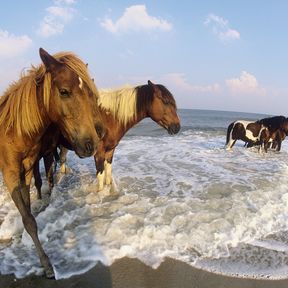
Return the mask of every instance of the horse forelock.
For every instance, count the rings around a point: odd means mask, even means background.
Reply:
[[[43,63],[38,66],[31,66],[31,68],[25,72],[23,72],[19,80],[11,84],[1,97],[0,106],[1,111],[0,116],[0,125],[3,125],[6,132],[10,129],[14,129],[18,136],[27,135],[31,137],[34,133],[37,133],[44,123],[43,114],[41,114],[40,99],[40,95],[37,95],[37,86],[42,86],[43,92],[42,101],[47,112],[49,109],[49,105],[51,93],[51,74],[47,72]],[[93,93],[96,102],[99,95],[95,84],[89,74],[85,63],[71,52],[63,52],[53,55],[57,60],[65,64],[66,66],[77,74]]]
[[[60,52],[52,56],[55,58],[60,62],[63,63],[73,71],[80,77],[82,81],[86,83],[89,89],[92,91],[95,98],[98,98],[99,94],[98,90],[94,82],[89,73],[88,69],[87,64],[83,62],[80,58],[73,53],[71,52]]]
[[[136,94],[135,87],[125,87],[118,89],[111,90],[113,89],[100,89],[99,92],[98,105],[105,110],[113,115],[115,119],[125,126],[128,122],[135,119],[137,113],[136,106]]]
[[[172,94],[164,85],[158,84],[157,83],[157,87],[160,89],[161,93],[161,97],[164,104],[168,104],[173,106],[176,109],[177,108],[175,99],[174,98]]]
[[[143,111],[147,110],[152,104],[153,100],[155,96],[160,98],[163,103],[167,105],[170,105],[177,109],[176,102],[171,92],[164,86],[160,84],[153,84],[155,87],[146,84],[146,85],[139,86],[135,88],[137,91],[137,112],[140,113]],[[155,93],[154,89],[159,89],[160,93],[160,95],[156,93]]]

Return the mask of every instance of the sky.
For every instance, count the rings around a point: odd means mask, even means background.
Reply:
[[[126,85],[144,85],[149,80],[156,83],[165,85],[175,97],[178,108],[218,110],[263,113],[273,115],[288,115],[288,1],[284,0],[202,0],[152,0],[133,1],[121,0],[40,0],[0,0],[0,94],[2,94],[12,81],[16,81],[24,70],[31,66],[40,64],[39,50],[40,46],[51,54],[63,51],[72,51],[89,64],[89,70],[98,88],[116,88]]]

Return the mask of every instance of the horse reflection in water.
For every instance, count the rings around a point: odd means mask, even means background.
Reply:
[[[37,67],[32,66],[30,70],[8,88],[1,99],[0,106],[0,168],[3,174],[4,181],[16,206],[21,214],[24,227],[33,240],[47,278],[54,278],[54,271],[49,259],[43,249],[38,237],[37,226],[35,219],[31,212],[30,201],[30,184],[33,173],[33,166],[39,155],[41,147],[41,137],[52,123],[65,137],[79,157],[88,157],[95,154],[99,140],[94,126],[95,116],[98,112],[96,104],[98,92],[95,85],[87,71],[86,65],[72,53],[59,53],[53,56],[50,55],[41,47],[39,52],[43,63]]]
[[[177,114],[177,108],[175,100],[172,94],[165,86],[148,81],[148,84],[120,89],[112,90],[100,90],[98,102],[101,113],[101,119],[103,123],[104,130],[97,128],[97,124],[95,124],[98,135],[102,138],[98,146],[97,151],[94,157],[97,172],[96,176],[98,180],[98,184],[97,191],[103,190],[105,184],[110,185],[112,181],[112,166],[113,156],[116,148],[122,138],[128,130],[143,119],[149,117],[165,129],[170,134],[175,134],[179,132],[180,128],[180,120]],[[66,169],[65,165],[67,150],[63,145],[60,151],[60,171],[65,173]],[[44,162],[47,163],[49,156],[51,160],[51,155],[44,157]],[[40,172],[34,181],[38,183],[42,181],[36,179],[40,177]],[[39,194],[42,187],[38,187]],[[51,176],[48,180],[53,181]],[[50,186],[53,186],[50,181]]]

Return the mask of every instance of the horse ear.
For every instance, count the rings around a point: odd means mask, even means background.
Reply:
[[[47,71],[51,72],[52,71],[57,67],[59,66],[60,62],[58,61],[46,51],[42,48],[40,48],[39,51],[40,57],[47,70]]]
[[[148,85],[152,88],[154,92],[157,92],[159,89],[157,85],[153,83],[151,82],[153,81],[148,80]]]

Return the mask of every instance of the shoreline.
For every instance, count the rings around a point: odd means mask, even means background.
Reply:
[[[185,288],[221,288],[261,288],[284,288],[288,287],[288,279],[278,280],[249,279],[226,276],[195,268],[183,262],[169,258],[167,258],[156,270],[146,265],[139,260],[125,257],[116,261],[109,267],[99,263],[93,268],[84,274],[73,276],[67,279],[54,280],[50,280],[40,276],[31,275],[21,279],[16,279],[14,275],[0,275],[0,287],[3,288],[63,288],[90,288],[94,287],[105,288]]]

